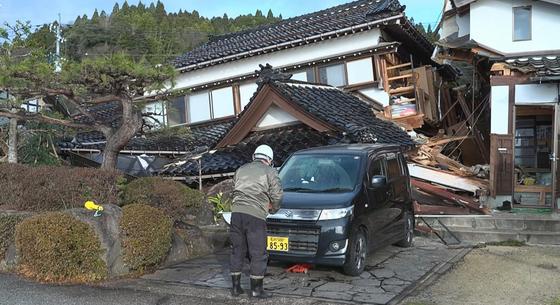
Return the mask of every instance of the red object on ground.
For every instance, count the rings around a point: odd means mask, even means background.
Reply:
[[[309,264],[297,264],[293,265],[287,269],[286,270],[287,272],[298,273],[307,273],[308,271],[312,266]]]

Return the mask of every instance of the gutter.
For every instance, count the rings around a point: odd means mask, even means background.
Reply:
[[[155,155],[163,155],[161,154],[170,155],[178,155],[189,154],[192,152],[184,151],[160,151],[138,150],[122,150],[118,153],[121,154],[135,154],[142,155],[140,154]],[[71,148],[60,148],[60,151],[78,152],[95,153],[102,153],[102,150],[96,149]]]
[[[221,178],[228,177],[232,177],[236,174],[233,172],[229,173],[218,174],[204,175],[200,176],[202,177],[197,176],[193,176],[175,177],[163,176],[164,179],[179,181],[183,181],[198,180],[199,178],[206,179]]]
[[[383,19],[373,21],[359,25],[355,25],[341,29],[308,37],[295,40],[258,49],[246,51],[245,52],[229,55],[218,59],[214,59],[194,64],[176,69],[177,71],[182,72],[199,68],[202,66],[207,66],[222,62],[228,61],[228,59],[237,59],[241,57],[249,57],[257,54],[261,52],[265,53],[268,51],[285,47],[285,49],[298,43],[301,45],[304,43],[308,44],[310,40],[316,41],[319,39],[323,41],[325,36],[339,35],[339,34],[350,31],[354,32],[358,29],[364,30],[363,28],[378,24],[400,19],[404,17],[403,13]]]

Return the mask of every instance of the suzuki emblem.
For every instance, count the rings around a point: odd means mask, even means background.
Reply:
[[[285,216],[288,218],[292,218],[293,216],[293,212],[290,210],[286,210],[285,212]]]

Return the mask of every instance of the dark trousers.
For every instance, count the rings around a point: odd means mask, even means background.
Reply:
[[[266,248],[266,221],[247,214],[233,212],[231,220],[230,236],[233,247],[230,263],[231,274],[240,274],[242,270],[247,253],[249,254],[250,266],[250,272],[251,278],[263,278],[265,274],[268,260],[268,254]]]

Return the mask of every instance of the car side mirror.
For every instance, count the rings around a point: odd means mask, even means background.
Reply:
[[[384,186],[387,184],[387,180],[385,176],[375,175],[377,176],[373,176],[371,180],[371,187],[374,188],[379,188]]]

